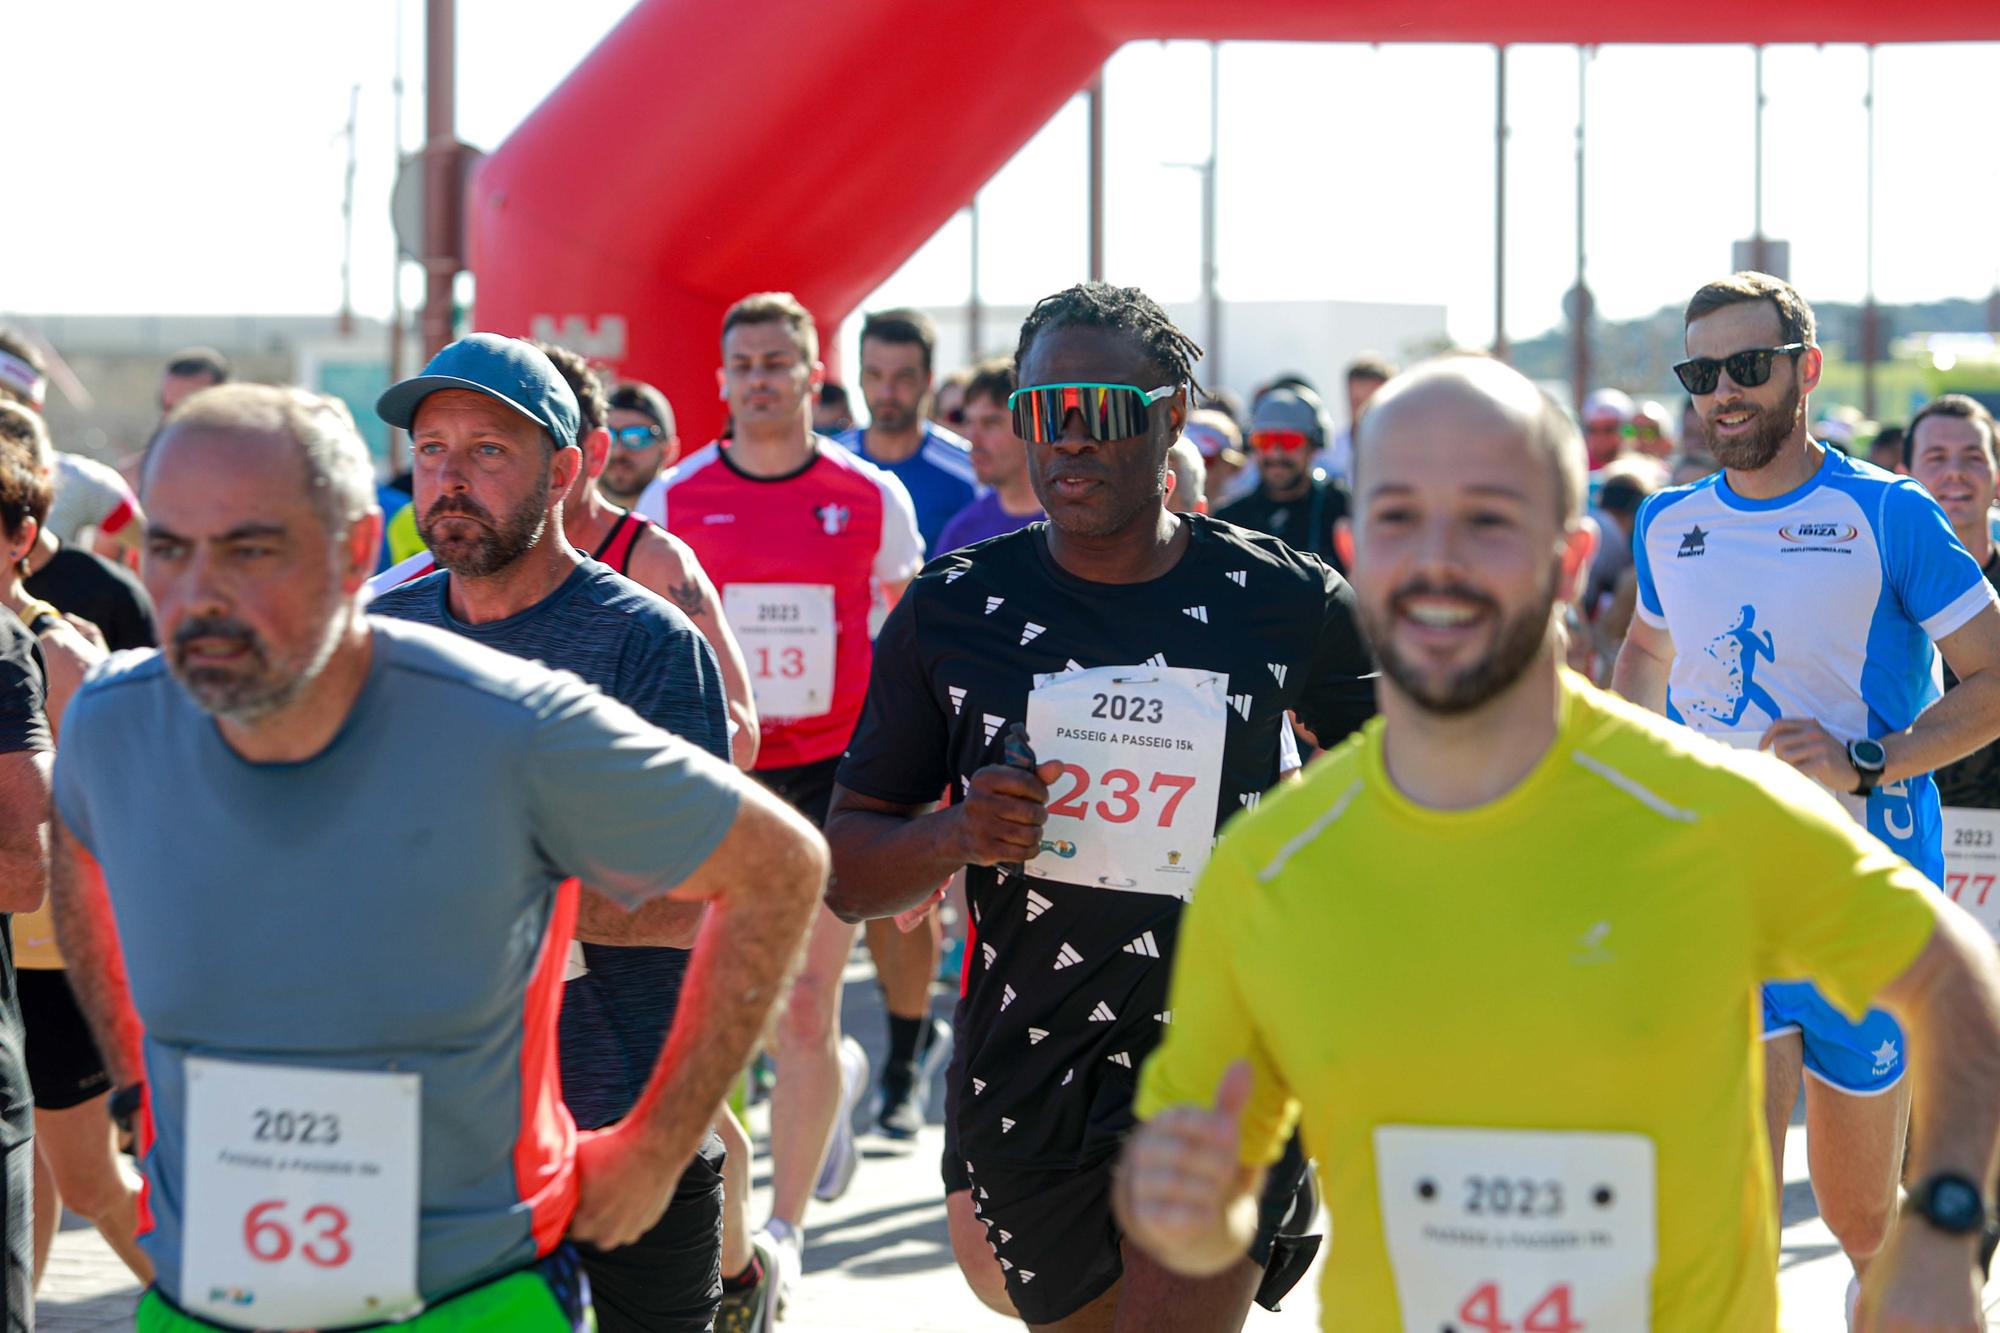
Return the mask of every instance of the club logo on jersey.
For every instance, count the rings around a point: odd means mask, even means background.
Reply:
[[[1705,555],[1706,532],[1697,525],[1689,530],[1683,537],[1676,558],[1684,558]]]
[[[825,535],[836,536],[845,530],[851,518],[851,512],[846,506],[837,504],[828,504],[815,507],[813,512]]]
[[[1857,529],[1849,524],[1830,522],[1808,522],[1788,525],[1779,529],[1779,535],[1786,544],[1782,549],[1786,554],[1804,552],[1833,553],[1850,553],[1849,544],[1859,535]]]
[[[1043,840],[1041,850],[1053,853],[1065,859],[1073,858],[1076,854],[1077,849],[1074,843],[1065,839],[1059,840]]]
[[[1168,851],[1168,863],[1169,867],[1178,867],[1182,859],[1182,852],[1175,850]]]

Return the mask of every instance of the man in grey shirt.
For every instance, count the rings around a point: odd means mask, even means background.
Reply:
[[[146,573],[167,649],[116,657],[72,702],[57,770],[57,925],[72,979],[118,1083],[147,1085],[140,1136],[153,1224],[144,1241],[160,1273],[138,1316],[141,1330],[347,1325],[389,1319],[475,1330],[572,1329],[581,1315],[580,1282],[565,1236],[612,1250],[655,1225],[765,1020],[825,881],[825,849],[807,825],[724,765],[570,676],[428,629],[364,616],[359,598],[381,538],[365,452],[344,413],[307,393],[245,384],[205,393],[170,416],[147,461]],[[580,1138],[560,1097],[555,1025],[580,882],[624,910],[640,942],[678,928],[690,905],[704,906],[699,951],[663,1052],[629,1115]]]

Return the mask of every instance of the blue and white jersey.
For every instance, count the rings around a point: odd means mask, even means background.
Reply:
[[[876,458],[867,448],[867,428],[853,428],[835,437],[838,444],[897,477],[903,484],[913,502],[927,557],[939,554],[939,539],[946,523],[982,491],[972,467],[968,444],[963,438],[931,422],[926,422],[924,437],[917,450],[907,458],[893,463]]]
[[[1815,719],[1837,738],[1878,737],[1905,729],[1941,694],[1935,643],[1996,602],[1994,589],[1956,538],[1942,509],[1917,483],[1828,449],[1816,475],[1802,487],[1772,500],[1753,500],[1735,494],[1722,473],[1651,496],[1639,511],[1633,540],[1641,619],[1670,633],[1675,650],[1667,701],[1668,717],[1729,743],[1750,747],[1779,718]],[[1940,883],[1943,874],[1940,815],[1935,786],[1928,774],[1880,787],[1866,802],[1865,825],[1878,837]]]

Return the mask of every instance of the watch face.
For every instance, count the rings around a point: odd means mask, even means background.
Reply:
[[[1931,1188],[1927,1212],[1930,1218],[1943,1228],[1956,1232],[1967,1232],[1980,1228],[1984,1221],[1984,1207],[1979,1191],[1968,1182],[1954,1178],[1935,1180]]]
[[[1886,750],[1879,742],[1871,739],[1858,739],[1851,743],[1851,756],[1861,766],[1868,769],[1879,770],[1886,766]]]

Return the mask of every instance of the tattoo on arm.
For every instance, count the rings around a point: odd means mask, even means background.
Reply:
[[[689,579],[682,582],[668,584],[667,591],[672,600],[689,616],[700,616],[706,607],[706,600],[697,580]]]

